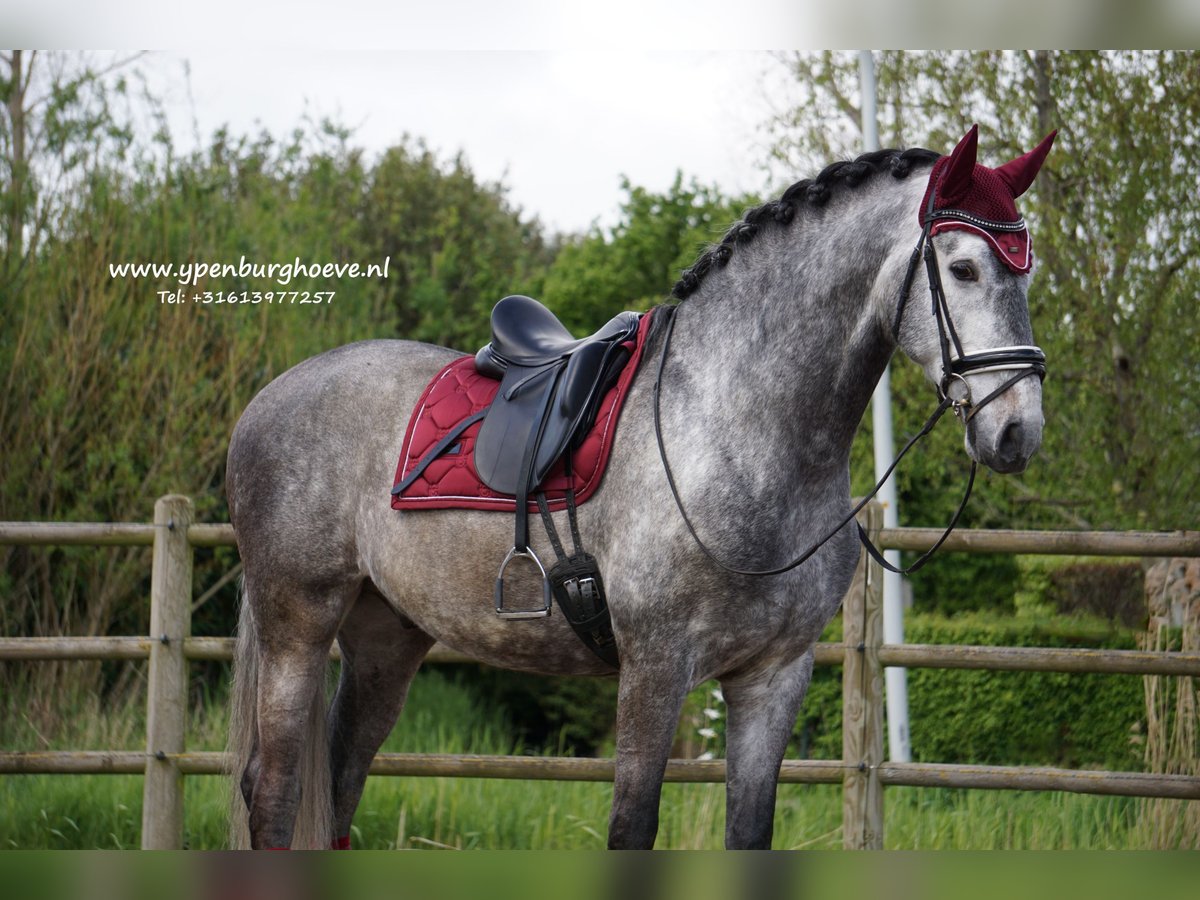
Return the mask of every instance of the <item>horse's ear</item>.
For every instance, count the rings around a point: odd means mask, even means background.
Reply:
[[[1022,195],[1031,185],[1040,169],[1057,135],[1057,129],[1045,137],[1037,147],[1025,154],[1001,166],[995,170],[1011,191],[1014,199]]]
[[[959,142],[950,155],[937,190],[938,195],[942,203],[952,204],[962,199],[970,190],[977,157],[977,145],[978,125],[974,125]]]

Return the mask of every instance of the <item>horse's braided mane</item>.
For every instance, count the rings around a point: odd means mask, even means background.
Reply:
[[[823,206],[830,197],[832,189],[839,183],[855,187],[874,174],[886,169],[897,179],[906,178],[914,166],[931,165],[941,154],[921,148],[903,150],[885,149],[864,154],[851,161],[841,161],[830,164],[814,178],[801,180],[790,186],[780,198],[751,209],[727,231],[722,240],[706,249],[692,266],[684,271],[671,292],[673,297],[683,300],[697,290],[705,276],[714,266],[721,267],[728,263],[735,247],[752,239],[762,227],[775,223],[786,225],[791,222],[799,205],[806,202],[814,206]]]

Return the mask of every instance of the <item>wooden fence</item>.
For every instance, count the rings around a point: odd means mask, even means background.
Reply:
[[[892,644],[882,643],[882,570],[864,554],[855,585],[844,600],[842,644],[817,644],[816,664],[843,666],[843,760],[784,760],[780,783],[842,783],[844,847],[878,849],[883,845],[883,788],[894,785],[1056,791],[1200,800],[1200,776],[1019,767],[887,762],[883,755],[883,670],[885,666],[1200,676],[1200,653],[1119,650]],[[0,638],[0,660],[149,659],[147,744],[145,752],[106,751],[0,752],[0,774],[144,774],[142,847],[180,848],[183,840],[183,776],[223,774],[229,766],[223,752],[188,752],[185,747],[188,661],[231,659],[233,639],[190,636],[193,547],[235,546],[232,526],[194,523],[191,499],[173,494],[157,500],[153,524],[0,523],[0,544],[49,545],[152,545],[151,634],[139,637]],[[947,551],[1138,556],[1200,556],[1200,532],[1148,533],[974,531],[958,531],[944,544]],[[371,767],[372,775],[439,776],[582,781],[612,781],[612,759],[380,754]],[[863,512],[863,524],[885,549],[926,550],[940,534],[930,529],[881,529],[881,508],[875,502]],[[675,782],[723,782],[724,760],[671,760],[665,778]],[[436,646],[428,659],[437,662],[466,662],[467,658]]]

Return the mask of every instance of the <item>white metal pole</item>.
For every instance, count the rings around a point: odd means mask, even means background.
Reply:
[[[885,678],[889,757],[892,761],[911,762],[906,669],[888,666],[885,670]],[[872,400],[872,414],[876,479],[884,473],[894,458],[894,446],[889,366],[885,370],[875,389]],[[875,72],[872,51],[864,50],[859,53],[862,94],[862,124],[864,149],[868,152],[879,149],[877,121]],[[904,643],[902,590],[901,576],[885,570],[883,577],[883,639],[885,643]],[[898,510],[894,478],[889,477],[877,495],[883,507],[883,524],[885,528],[898,527]],[[901,554],[894,550],[887,550],[884,554],[889,564],[899,567]]]

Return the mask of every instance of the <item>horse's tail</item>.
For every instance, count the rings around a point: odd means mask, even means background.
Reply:
[[[247,805],[242,792],[242,779],[250,760],[257,734],[257,699],[258,671],[255,629],[243,577],[239,582],[240,606],[233,663],[233,681],[229,702],[229,735],[226,758],[230,760],[230,792],[229,846],[233,849],[250,849]]]
[[[242,789],[243,779],[255,748],[258,727],[257,710],[259,672],[256,628],[245,583],[242,578],[240,605],[233,665],[233,684],[230,697],[229,736],[227,757],[230,761],[230,815],[229,844],[232,849],[250,849],[250,839],[247,804]],[[323,679],[314,692],[299,765],[300,798],[292,844],[296,849],[324,849],[330,847],[333,827],[332,791],[326,718],[327,708],[325,685]]]

